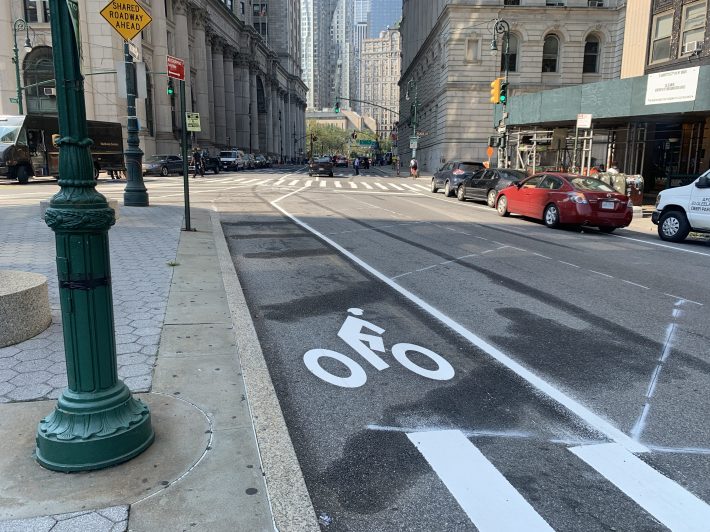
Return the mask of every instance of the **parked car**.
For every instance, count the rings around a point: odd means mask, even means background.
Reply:
[[[602,232],[610,233],[617,228],[629,226],[633,215],[633,206],[628,197],[616,191],[605,183],[595,178],[571,174],[553,173],[541,173],[515,183],[499,192],[496,201],[496,207],[499,215],[504,216],[514,213],[542,220],[547,227],[556,227],[561,224],[577,224],[595,226]]]
[[[486,201],[489,207],[495,207],[495,201],[499,191],[516,181],[520,181],[526,178],[525,171],[506,169],[483,169],[476,172],[472,175],[465,177],[456,190],[457,200],[464,201],[468,199]]]
[[[257,167],[256,156],[253,154],[245,154],[244,158],[245,162],[245,168],[248,169],[253,169]]]
[[[265,156],[260,154],[256,156],[256,166],[259,168],[264,168],[268,166],[268,162]]]
[[[154,155],[145,159],[142,165],[143,175],[158,175],[167,176],[174,173],[181,174],[183,171],[183,162],[181,157],[176,155]]]
[[[333,165],[332,161],[330,157],[325,156],[312,160],[309,165],[309,176],[318,175],[328,175],[329,177],[333,177]]]
[[[245,168],[244,153],[239,150],[234,149],[232,150],[222,150],[219,157],[221,166],[223,170],[235,171],[240,170]]]
[[[691,231],[706,233],[710,233],[710,169],[689,185],[668,189],[658,193],[655,209],[652,215],[652,222],[658,226],[658,234],[661,239],[666,241],[677,242],[684,240]]]
[[[431,185],[431,192],[435,193],[440,189],[444,188],[444,195],[448,197],[454,194],[462,181],[480,169],[484,169],[484,164],[480,162],[454,160],[446,163],[436,172],[432,178]]]
[[[336,167],[343,167],[347,168],[348,166],[348,160],[346,157],[342,156],[338,156],[336,159],[335,164]]]

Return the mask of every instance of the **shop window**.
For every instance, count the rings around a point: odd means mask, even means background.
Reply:
[[[583,73],[599,73],[600,39],[593,35],[589,35],[585,41],[583,65]]]
[[[508,68],[509,72],[517,72],[517,59],[519,43],[518,37],[514,34],[510,33],[509,35],[508,56]],[[501,55],[501,71],[504,72],[505,70],[505,49],[503,49],[503,53]]]
[[[38,46],[26,55],[23,63],[25,92],[27,104],[27,112],[34,114],[55,114],[57,110],[56,105],[55,83],[40,84],[54,79],[54,69],[52,48],[45,46]]]
[[[681,55],[691,54],[700,50],[702,46],[705,36],[707,6],[706,2],[698,2],[683,6],[683,11],[681,45]]]
[[[559,47],[559,40],[557,36],[552,34],[545,37],[543,46],[542,69],[542,73],[553,73],[558,71]]]
[[[671,56],[671,39],[673,16],[673,11],[655,16],[653,20],[651,44],[651,52],[650,63],[655,63],[669,60]]]

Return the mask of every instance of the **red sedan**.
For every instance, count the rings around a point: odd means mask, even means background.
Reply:
[[[597,226],[601,231],[609,233],[620,227],[626,227],[631,223],[633,212],[633,205],[626,196],[617,192],[607,184],[595,178],[571,174],[553,173],[543,173],[534,175],[522,181],[513,184],[501,190],[496,197],[496,207],[499,215],[504,216],[514,213],[542,220],[548,227],[555,227],[561,224],[573,224]]]

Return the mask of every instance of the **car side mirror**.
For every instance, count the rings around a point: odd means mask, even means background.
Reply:
[[[516,180],[511,183],[511,185],[517,187],[518,189],[520,188],[522,184],[521,182]]]
[[[702,176],[697,180],[695,184],[696,188],[710,188],[710,176],[706,174]]]

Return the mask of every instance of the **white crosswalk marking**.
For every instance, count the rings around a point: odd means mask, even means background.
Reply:
[[[455,430],[410,433],[406,435],[429,463],[464,511],[480,532],[527,532],[544,531],[548,532],[553,530],[547,523],[506,479],[465,436],[461,431]]]
[[[380,183],[375,183],[376,186],[383,190],[388,190],[387,187]]]
[[[323,188],[327,186],[327,182],[324,180],[322,181],[320,181],[320,187]]]
[[[313,181],[311,180],[307,180],[305,184],[305,186],[310,187],[312,185]]]
[[[403,185],[403,186],[413,191],[418,192],[420,191],[412,185],[404,184]]]
[[[336,188],[342,188],[342,185],[340,181],[335,181],[334,184]]]
[[[425,187],[427,186],[416,184],[418,185],[414,185],[425,191],[429,191],[430,190],[429,187]]]
[[[396,190],[401,191],[405,190],[403,188],[395,184],[391,183],[389,183],[390,187],[394,188]]]
[[[374,188],[371,185],[365,182],[362,183],[366,189],[372,190]]]
[[[597,471],[635,502],[672,531],[696,532],[707,532],[710,528],[710,506],[668,478],[661,474],[617,443],[601,444],[575,447],[568,449]]]
[[[358,186],[355,182],[351,181],[350,183],[350,187],[353,189],[357,189],[358,187]]]
[[[300,180],[297,179],[292,181],[289,184],[289,186],[293,186],[297,184]]]

